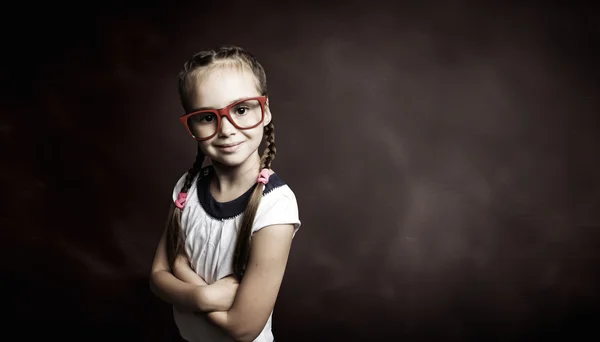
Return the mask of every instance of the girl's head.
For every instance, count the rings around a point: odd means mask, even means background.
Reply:
[[[199,171],[206,155],[210,158],[213,164],[228,167],[235,167],[258,160],[258,149],[263,138],[266,142],[265,150],[262,156],[260,168],[270,169],[276,152],[274,137],[274,125],[268,104],[266,75],[264,69],[250,53],[239,47],[231,46],[223,46],[217,49],[197,53],[185,64],[179,75],[179,91],[181,103],[186,113],[181,119],[191,135],[198,143],[198,154],[192,167],[188,171],[181,193],[186,194]],[[246,208],[238,235],[234,259],[234,272],[239,279],[243,276],[246,261],[249,254],[251,230],[264,188],[264,184],[258,184],[255,188]],[[169,223],[167,238],[167,253],[171,266],[178,253],[182,251],[183,242],[181,236],[181,208],[175,208]]]
[[[215,164],[231,167],[238,166],[246,161],[254,162],[258,161],[258,149],[262,140],[264,127],[271,122],[271,114],[267,103],[266,78],[265,71],[251,54],[238,47],[227,46],[219,49],[197,54],[185,64],[179,78],[179,89],[181,101],[187,115],[182,116],[181,120],[194,138],[198,141],[200,149]]]

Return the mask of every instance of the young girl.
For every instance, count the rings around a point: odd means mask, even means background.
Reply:
[[[266,76],[263,68],[250,53],[238,47],[225,46],[215,50],[200,52],[184,65],[179,77],[179,90],[182,105],[186,114],[179,118],[198,145],[198,154],[192,167],[176,183],[173,193],[173,202],[165,230],[159,242],[153,263],[150,284],[152,291],[165,301],[173,305],[174,318],[182,337],[188,341],[274,341],[271,326],[272,313],[284,274],[292,240],[300,225],[297,203],[293,191],[270,168],[275,155],[274,128],[267,93]],[[258,151],[264,136],[266,147],[261,157]],[[206,156],[211,161],[210,166],[201,167]]]

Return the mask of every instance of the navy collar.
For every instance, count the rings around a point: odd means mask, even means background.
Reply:
[[[255,184],[243,194],[234,200],[226,202],[220,202],[216,201],[210,192],[210,181],[214,173],[214,168],[210,165],[205,167],[200,171],[200,175],[197,180],[197,191],[199,202],[207,213],[215,219],[225,220],[230,219],[242,214],[245,210],[248,202],[254,190],[258,183]],[[270,178],[263,192],[263,197],[274,189],[285,185],[285,182],[275,173],[270,176]]]

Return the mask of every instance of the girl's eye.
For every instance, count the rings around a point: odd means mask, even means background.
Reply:
[[[245,114],[247,112],[248,108],[244,107],[238,107],[236,110],[236,114],[241,115]]]
[[[215,115],[213,114],[198,114],[200,115],[196,115],[193,117],[193,121],[199,123],[209,123],[215,120]]]
[[[214,119],[214,115],[212,114],[208,114],[210,115],[206,115],[202,117],[202,121],[208,122],[212,122]]]

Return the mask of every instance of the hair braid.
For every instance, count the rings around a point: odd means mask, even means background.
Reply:
[[[271,162],[275,159],[276,153],[275,136],[273,120],[269,124],[264,127],[264,133],[266,144],[265,150],[262,157],[263,161],[263,168],[271,169]]]
[[[241,281],[245,272],[247,261],[250,253],[252,228],[257,211],[262,198],[265,185],[260,182],[255,188],[248,203],[242,220],[241,227],[239,231],[236,243],[236,247],[234,253],[233,265],[234,275]],[[275,157],[276,151],[274,129],[273,121],[264,127],[264,132],[266,143],[266,147],[262,157],[262,168],[271,169],[271,164]]]
[[[181,231],[181,218],[182,210],[174,206],[170,219],[168,220],[167,239],[166,243],[167,245],[167,256],[170,268],[172,268],[177,255],[182,252],[184,243],[183,239],[180,233]],[[191,186],[193,181],[201,169],[205,156],[198,144],[198,152],[194,163],[191,168],[187,172],[186,177],[183,185],[180,191],[182,193],[187,193]]]

